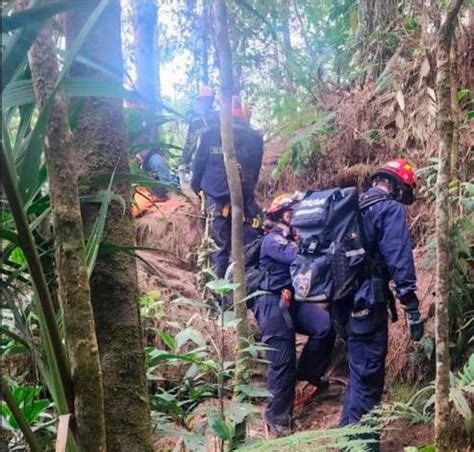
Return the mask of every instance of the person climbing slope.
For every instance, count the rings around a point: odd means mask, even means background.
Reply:
[[[211,216],[212,222],[212,236],[220,250],[213,255],[215,273],[218,278],[223,278],[229,263],[231,248],[231,225],[230,192],[225,167],[221,144],[220,127],[218,123],[203,131],[199,137],[199,142],[192,163],[192,171],[191,188],[197,193],[203,192],[205,199],[204,204],[207,214]],[[247,125],[240,108],[232,107],[234,146],[241,177],[244,207],[244,245],[252,242],[259,235],[261,226],[260,215],[260,209],[255,199],[255,188],[257,184],[263,156],[263,141],[261,136],[254,130]],[[234,106],[238,104],[234,101]]]
[[[354,296],[339,301],[333,305],[333,314],[338,325],[342,326],[346,333],[349,371],[349,382],[346,390],[340,426],[344,426],[358,422],[364,415],[381,402],[384,385],[385,367],[388,339],[387,310],[392,293],[388,283],[394,281],[396,295],[405,311],[412,341],[420,341],[424,332],[424,325],[419,312],[419,301],[416,295],[416,278],[411,239],[407,223],[405,206],[414,203],[415,174],[412,165],[402,158],[386,163],[371,176],[373,186],[361,197],[361,206],[365,204],[371,207],[361,208],[364,245],[371,258],[370,270]],[[380,449],[377,441],[370,447],[375,451]]]
[[[269,363],[268,382],[267,387],[272,396],[267,406],[264,416],[265,422],[275,436],[284,436],[291,433],[292,415],[295,396],[295,387],[297,380],[307,381],[318,388],[327,387],[328,383],[324,375],[336,335],[332,329],[329,313],[319,305],[292,301],[293,291],[289,267],[297,255],[298,249],[290,224],[293,209],[297,201],[291,195],[279,195],[271,204],[266,214],[272,225],[270,231],[265,237],[261,246],[259,267],[266,272],[259,289],[270,292],[257,298],[253,308],[254,314],[262,334],[262,341],[268,346],[267,357]],[[308,339],[298,362],[296,362],[295,333],[307,335]]]

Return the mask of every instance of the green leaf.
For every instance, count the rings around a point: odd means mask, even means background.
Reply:
[[[430,444],[417,449],[418,451],[419,452],[436,452],[436,449],[434,444]]]
[[[121,82],[91,80],[91,79],[83,77],[66,77],[63,82],[64,93],[68,98],[91,97],[100,97],[126,99],[130,101],[138,102],[139,98],[137,91],[126,89]],[[29,79],[16,81],[9,84],[2,93],[2,110],[7,111],[12,108],[35,103],[35,97],[32,81]]]
[[[238,287],[238,283],[232,283],[225,279],[216,279],[218,280],[214,280],[207,283],[206,286],[208,288],[213,292],[219,295],[223,296],[233,291]]]
[[[176,346],[178,350],[185,344],[189,341],[191,341],[201,347],[206,347],[206,342],[204,338],[201,333],[192,327],[188,327],[176,335]]]
[[[21,30],[17,31],[8,42],[5,49],[2,53],[2,79],[1,86],[2,92],[10,81],[13,79],[25,62],[27,52],[41,30],[42,26],[41,22],[33,22]]]
[[[172,304],[183,305],[188,305],[197,307],[205,309],[210,308],[208,307],[210,306],[203,302],[188,298],[180,297],[171,302]]]
[[[270,397],[271,395],[268,390],[267,390],[263,388],[259,388],[254,385],[250,384],[246,384],[242,385],[238,385],[238,391],[248,396],[249,397],[259,398],[264,397]]]
[[[469,403],[466,399],[462,391],[456,388],[450,388],[450,399],[453,403],[455,407],[457,412],[463,417],[467,424],[471,424],[472,420],[472,410]]]
[[[469,90],[467,89],[462,89],[457,92],[457,100],[460,101],[464,98],[469,95]]]
[[[225,417],[230,420],[235,424],[239,424],[243,422],[247,418],[251,416],[260,414],[260,410],[256,407],[250,403],[238,402],[232,402],[224,408]]]
[[[7,240],[16,245],[19,246],[19,238],[17,233],[11,230],[0,228],[0,239],[5,240]],[[21,257],[24,259],[24,256]]]
[[[159,331],[158,334],[160,338],[163,342],[169,349],[174,350],[177,348],[176,341],[172,336],[162,331]]]
[[[210,427],[214,433],[217,437],[224,441],[228,441],[233,437],[234,433],[234,426],[226,424],[225,420],[221,418],[217,417],[211,417],[208,422]]]
[[[94,269],[103,235],[109,206],[114,196],[112,189],[112,185],[114,180],[115,170],[114,170],[107,189],[101,192],[100,201],[99,198],[93,198],[93,202],[102,202],[99,211],[98,216],[94,224],[86,245],[86,260],[88,267],[88,273],[89,279],[92,274]]]
[[[10,261],[20,266],[22,266],[26,264],[26,259],[22,249],[20,247],[16,247],[13,251],[10,256]]]
[[[196,357],[194,353],[189,353],[182,355],[170,353],[162,350],[156,350],[150,354],[147,360],[147,366],[153,366],[162,361],[173,360],[183,361],[192,363],[196,362]]]

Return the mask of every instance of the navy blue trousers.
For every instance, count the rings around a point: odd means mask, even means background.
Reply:
[[[343,410],[340,425],[345,426],[359,422],[363,416],[369,412],[376,406],[380,404],[383,395],[385,372],[385,359],[387,354],[388,336],[388,326],[386,320],[377,325],[373,331],[367,334],[356,334],[351,331],[349,323],[347,342],[347,359],[349,371],[349,382],[345,393]],[[378,434],[359,435],[357,439],[367,439],[373,441],[367,449],[374,452],[380,450]]]
[[[257,322],[262,334],[262,342],[272,349],[266,352],[269,363],[267,390],[273,395],[266,408],[266,417],[273,423],[283,425],[289,425],[292,415],[296,380],[315,381],[324,374],[328,364],[335,337],[329,313],[317,305],[294,302],[289,310],[291,325],[279,305],[280,299],[279,295],[267,295],[258,297],[253,309]],[[309,336],[308,340],[302,352],[298,364],[296,359],[295,338],[295,332]]]
[[[212,225],[213,233],[212,235],[214,240],[219,248],[217,252],[213,253],[212,258],[214,266],[214,270],[218,278],[224,278],[229,263],[231,252],[231,213],[225,218],[221,216],[217,216],[213,221]],[[258,237],[258,230],[251,227],[248,223],[244,223],[244,245],[251,243]]]

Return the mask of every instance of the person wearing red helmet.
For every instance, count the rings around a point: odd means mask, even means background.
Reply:
[[[259,288],[267,293],[257,298],[252,308],[262,335],[262,341],[268,346],[267,355],[269,366],[267,388],[272,397],[267,406],[264,415],[265,422],[275,436],[284,436],[291,433],[292,417],[295,395],[295,387],[297,380],[307,381],[320,389],[327,387],[328,382],[324,375],[335,338],[328,311],[315,304],[292,302],[293,290],[290,272],[290,265],[297,256],[298,247],[290,225],[293,210],[298,201],[294,196],[283,194],[274,199],[266,212],[267,219],[271,222],[271,229],[262,241],[258,266],[266,272]],[[307,335],[308,339],[297,363],[295,345],[295,333]]]
[[[181,164],[179,170],[180,174],[189,173],[191,161],[197,145],[200,132],[214,125],[219,124],[219,115],[218,111],[213,110],[214,97],[214,93],[211,87],[203,85],[200,89],[196,99],[196,105],[194,111],[190,114],[189,124],[182,155]]]
[[[367,413],[381,402],[384,385],[385,364],[388,342],[388,332],[387,309],[393,296],[389,283],[394,282],[396,296],[400,301],[406,313],[407,322],[412,340],[419,341],[424,334],[424,325],[419,312],[419,303],[416,293],[417,288],[415,268],[410,233],[406,219],[406,206],[415,202],[415,172],[413,167],[406,159],[397,159],[388,162],[375,171],[371,177],[372,186],[361,198],[362,231],[366,249],[371,263],[356,293],[348,299],[339,301],[333,305],[333,313],[336,323],[347,336],[347,358],[349,370],[349,381],[346,391],[341,422],[341,426],[357,423]],[[378,435],[371,444],[371,450],[379,451]]]
[[[204,194],[204,205],[206,212],[212,219],[212,236],[219,249],[213,256],[214,270],[218,278],[223,278],[229,263],[231,248],[231,207],[229,187],[222,149],[220,123],[217,119],[215,124],[200,131],[198,135],[198,142],[192,159],[190,185],[193,192]],[[263,140],[261,135],[244,120],[240,106],[240,97],[234,96],[232,109],[234,148],[238,164],[242,187],[244,214],[244,244],[251,243],[261,232],[261,210],[255,198],[255,190],[258,180],[263,158]]]

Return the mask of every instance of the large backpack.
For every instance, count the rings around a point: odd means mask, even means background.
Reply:
[[[258,291],[265,275],[265,271],[259,267],[260,251],[264,239],[264,235],[260,235],[255,240],[244,247],[245,272],[246,288],[246,294],[250,295]],[[256,298],[252,298],[247,301],[247,308],[252,308]]]
[[[356,291],[360,281],[361,272],[367,268],[367,253],[364,246],[365,242],[361,225],[361,210],[388,198],[382,195],[368,198],[359,205],[359,196],[356,187],[343,188],[337,188],[321,191],[308,191],[293,215],[291,223],[293,227],[297,228],[300,238],[298,256],[291,265],[290,269],[296,300],[303,302],[324,303],[339,300]]]

